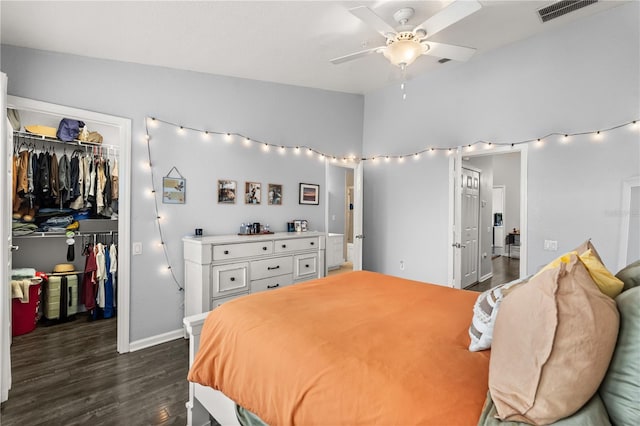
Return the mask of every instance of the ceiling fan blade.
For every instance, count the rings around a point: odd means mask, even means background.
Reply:
[[[384,36],[385,38],[389,38],[389,34],[394,35],[396,34],[396,30],[379,16],[366,6],[359,6],[361,7],[356,7],[349,10],[352,14],[361,20],[366,24],[374,29]]]
[[[428,41],[427,41],[422,43],[429,46],[429,49],[424,54],[441,58],[446,58],[459,61],[466,61],[471,58],[476,51],[476,49],[467,47],[453,45]]]
[[[376,52],[385,47],[384,45],[379,47],[372,48],[357,52],[356,52],[343,56],[335,58],[330,60],[333,64],[339,64],[356,59],[363,57]]]
[[[414,30],[422,29],[426,31],[428,37],[430,37],[451,25],[465,18],[478,10],[482,7],[480,3],[474,0],[456,0],[440,11],[417,26]]]

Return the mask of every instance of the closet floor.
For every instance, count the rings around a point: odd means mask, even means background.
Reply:
[[[76,321],[45,327],[40,325],[31,333],[13,338],[11,350],[12,362],[12,386],[8,400],[1,406],[1,422],[3,426],[21,425],[186,425],[186,411],[185,404],[188,399],[188,388],[186,378],[188,370],[188,340],[180,339],[138,351],[120,355],[116,351],[117,322],[115,318],[88,322],[86,315],[78,315]]]

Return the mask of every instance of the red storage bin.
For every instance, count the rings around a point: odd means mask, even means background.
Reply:
[[[41,285],[40,283],[35,283],[29,286],[29,302],[25,303],[22,303],[19,298],[12,298],[12,336],[17,336],[29,333],[35,329],[38,318],[38,309],[40,301]]]

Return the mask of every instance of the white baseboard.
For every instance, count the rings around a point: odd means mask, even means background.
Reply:
[[[131,342],[129,346],[130,352],[132,352],[143,349],[174,340],[185,337],[184,331],[183,329],[179,329],[173,331],[146,338]]]
[[[489,273],[483,276],[479,279],[479,282],[483,282],[491,278],[492,278],[493,274],[494,273],[490,272]]]

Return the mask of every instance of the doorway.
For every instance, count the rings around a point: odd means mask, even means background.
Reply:
[[[515,278],[526,275],[527,267],[526,251],[527,227],[526,187],[527,145],[515,147],[501,147],[487,151],[472,151],[464,152],[460,147],[450,158],[450,177],[449,181],[450,197],[450,223],[449,278],[449,282],[452,287],[474,289],[485,284],[498,285],[500,280],[511,280],[512,273],[517,270]],[[472,259],[466,258],[468,242],[465,233],[465,222],[470,213],[464,210],[463,200],[468,178],[464,173],[464,168],[482,171],[482,178],[479,185],[479,233],[477,242],[479,249],[476,257]],[[493,185],[504,186],[503,212],[496,212],[493,205]],[[469,274],[476,259],[478,267],[478,284],[471,286]],[[511,257],[496,258],[493,252],[498,251],[501,256],[501,246],[507,250],[511,249]],[[500,224],[504,232],[504,243],[499,228],[495,224]],[[508,169],[503,165],[508,158],[510,160]],[[508,171],[511,178],[502,177]],[[496,174],[493,165],[495,161],[498,172]],[[471,177],[471,189],[473,189],[473,177]],[[508,246],[507,238],[513,239]],[[497,276],[493,280],[494,270]],[[495,181],[493,176],[499,176]],[[494,262],[500,263],[494,267]]]
[[[333,275],[362,269],[362,165],[345,163],[339,164],[326,162],[326,196],[325,229],[327,233],[326,258],[327,275]]]
[[[130,219],[131,215],[130,200],[131,166],[131,120],[89,111],[12,96],[6,96],[6,84],[3,84],[3,98],[7,100],[2,106],[2,112],[8,107],[23,112],[26,116],[59,121],[62,117],[82,120],[109,135],[118,147],[118,168],[119,172],[118,191],[119,192],[116,230],[111,233],[118,245],[118,287],[116,304],[117,308],[117,353],[129,353],[129,327],[130,315],[129,311],[130,283]],[[3,400],[7,398],[11,382],[10,352],[11,336],[11,286],[5,286],[0,297],[0,316],[3,327],[1,331],[2,337],[2,357],[1,361],[2,373],[0,377]],[[7,147],[12,145],[12,130],[3,119],[2,126],[2,146],[6,148],[2,150],[1,161],[4,166],[9,165],[6,175],[11,176],[12,150]],[[11,209],[5,208],[0,212],[2,219],[3,236],[7,236],[9,250],[16,249],[11,230]],[[12,253],[8,252],[6,261],[0,269],[0,278],[2,282],[9,282],[12,266]],[[10,198],[12,192],[11,179],[2,179],[3,192]],[[36,240],[25,242],[25,246],[32,244]],[[5,207],[12,205],[6,202]]]

